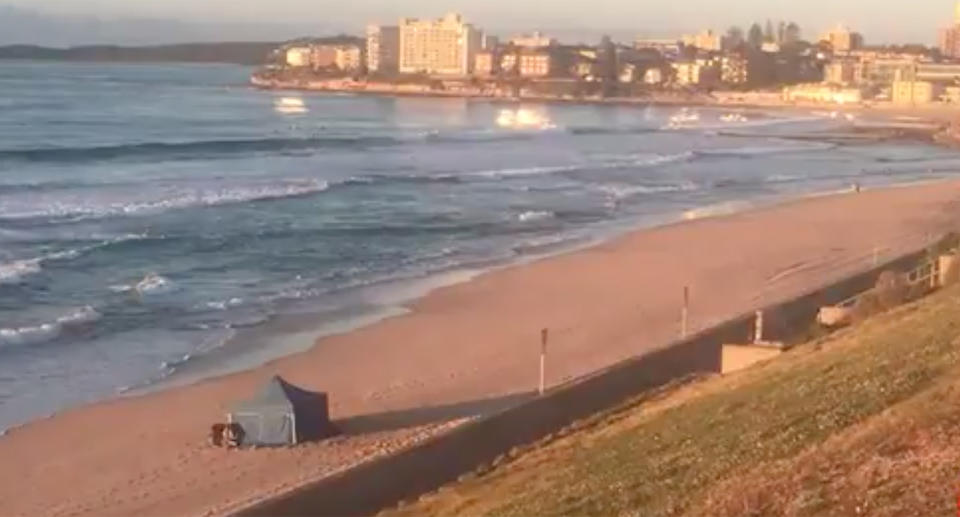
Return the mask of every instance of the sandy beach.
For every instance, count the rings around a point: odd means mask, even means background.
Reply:
[[[632,233],[592,248],[487,273],[465,283],[439,289],[414,303],[409,313],[346,334],[322,339],[308,352],[280,359],[254,370],[142,396],[122,398],[68,411],[10,431],[0,441],[0,499],[4,515],[121,516],[215,515],[423,439],[476,414],[521,401],[536,388],[540,329],[550,328],[548,384],[556,384],[670,343],[676,338],[683,286],[691,291],[691,325],[694,331],[757,307],[806,291],[879,261],[919,247],[942,232],[960,226],[960,182],[945,182],[806,198],[728,215],[702,217],[718,210],[704,210],[687,221]],[[330,393],[332,413],[347,433],[327,442],[288,449],[228,452],[206,446],[208,424],[221,420],[225,405],[252,392],[264,380],[278,372],[301,386]]]

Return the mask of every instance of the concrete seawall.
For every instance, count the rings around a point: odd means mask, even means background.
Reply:
[[[364,515],[429,492],[519,446],[531,443],[576,421],[611,408],[648,390],[694,373],[719,372],[721,347],[724,343],[749,341],[753,334],[753,313],[737,317],[663,349],[621,362],[601,371],[550,390],[543,396],[460,427],[415,447],[301,487],[283,495],[259,503],[234,514],[246,517],[263,516]],[[918,251],[866,272],[861,273],[788,301],[766,308],[766,335],[769,339],[786,340],[800,335],[814,323],[819,306],[834,304],[873,286],[880,272],[889,269],[907,271],[924,259],[925,253]]]

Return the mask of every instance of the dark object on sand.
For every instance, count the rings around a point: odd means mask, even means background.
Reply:
[[[216,423],[211,425],[209,439],[209,441],[212,446],[219,447],[223,446],[224,436],[227,425],[222,423]]]
[[[244,442],[245,433],[242,427],[236,423],[230,423],[225,426],[225,432],[224,437],[228,448],[238,448],[242,446]]]
[[[328,411],[328,398],[326,393],[311,392],[293,385],[278,376],[274,376],[251,399],[234,404],[228,416],[231,424],[237,426],[244,435],[240,440],[244,446],[283,446],[294,445],[301,442],[320,439],[336,434],[334,426],[330,422]]]

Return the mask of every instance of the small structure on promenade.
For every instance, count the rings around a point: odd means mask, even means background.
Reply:
[[[251,398],[233,405],[228,414],[228,422],[242,427],[242,446],[289,446],[305,441],[321,439],[337,433],[329,418],[327,393],[313,392],[298,387],[275,375]]]
[[[747,344],[723,344],[721,355],[721,373],[725,374],[741,370],[759,362],[778,356],[790,348],[785,343],[766,341],[764,337],[764,311],[758,310],[755,317],[754,326],[754,336],[753,343]]]
[[[789,347],[782,343],[778,342],[758,342],[760,343],[742,344],[724,344],[722,347],[721,374],[726,374],[745,369],[757,363],[771,359],[787,351]]]

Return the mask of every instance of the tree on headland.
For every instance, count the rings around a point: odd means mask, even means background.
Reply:
[[[738,26],[731,26],[728,30],[723,40],[723,48],[726,50],[732,50],[740,47],[745,41],[744,33],[743,29]]]
[[[763,29],[761,27],[758,23],[754,23],[751,27],[749,31],[747,39],[750,46],[754,48],[759,48],[762,46],[764,39]]]
[[[763,42],[769,43],[776,42],[776,36],[772,22],[769,18],[766,22],[766,24],[763,36]]]
[[[793,44],[801,41],[802,36],[800,28],[798,24],[794,22],[790,22],[787,26],[785,32],[784,39],[783,43],[789,44]]]

